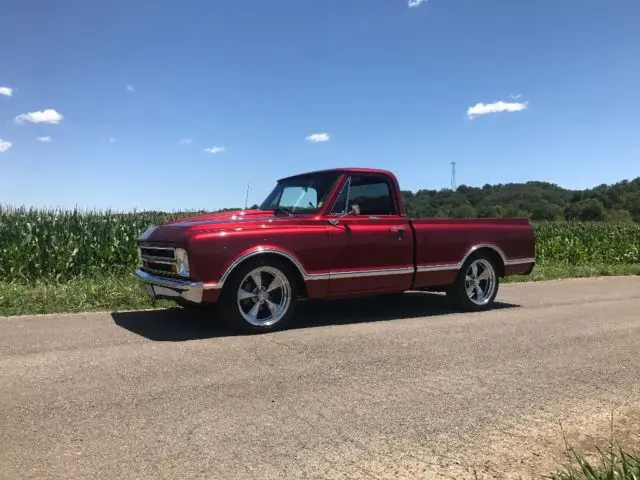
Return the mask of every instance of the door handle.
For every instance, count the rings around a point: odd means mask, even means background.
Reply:
[[[392,227],[388,230],[392,233],[397,233],[401,234],[404,232],[405,228],[402,226],[395,226],[393,227]]]

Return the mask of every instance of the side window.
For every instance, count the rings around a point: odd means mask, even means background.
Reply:
[[[345,213],[354,204],[359,204],[361,215],[373,216],[382,215],[395,215],[397,214],[390,184],[386,179],[378,176],[351,176],[346,183],[335,204],[332,213]]]
[[[343,187],[338,197],[335,202],[330,214],[345,214],[348,210],[349,192],[350,190],[351,178],[348,178]]]

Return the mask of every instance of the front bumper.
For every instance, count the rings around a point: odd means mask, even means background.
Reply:
[[[217,295],[209,295],[209,290],[212,293],[218,289],[218,285],[200,282],[163,277],[151,274],[140,269],[136,269],[135,274],[142,283],[143,283],[150,298],[155,299],[177,299],[181,298],[189,302],[200,304],[214,300]]]

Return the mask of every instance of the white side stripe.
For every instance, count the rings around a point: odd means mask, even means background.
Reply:
[[[219,289],[223,287],[224,283],[233,270],[243,261],[253,256],[267,253],[276,254],[286,258],[292,262],[300,273],[304,281],[314,281],[334,279],[342,279],[394,275],[413,274],[414,270],[412,266],[398,268],[367,270],[341,271],[324,273],[307,273],[301,264],[291,255],[276,248],[270,247],[259,247],[258,249],[247,254],[235,260],[229,267],[218,282],[205,284],[205,289]],[[535,263],[535,258],[526,258],[507,260],[502,251],[497,247],[490,245],[477,245],[471,249],[459,263],[455,263],[428,265],[418,265],[416,269],[417,273],[444,271],[460,270],[465,261],[473,252],[479,248],[490,248],[497,252],[503,260],[505,266],[519,265]]]
[[[402,268],[387,269],[367,270],[350,271],[330,272],[328,276],[331,279],[338,279],[355,278],[379,276],[411,274],[413,273],[414,267],[404,267]]]
[[[427,265],[419,265],[417,268],[417,272],[420,273],[443,271],[459,270],[462,268],[464,261],[459,263]],[[505,263],[505,266],[513,266],[518,265],[531,264],[536,262],[535,258],[524,258],[520,259],[507,260]]]

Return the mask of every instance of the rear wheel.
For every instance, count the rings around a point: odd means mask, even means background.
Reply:
[[[451,299],[456,307],[464,311],[478,311],[487,309],[491,307],[497,295],[499,287],[499,279],[496,266],[491,256],[481,253],[470,256],[464,264],[454,284],[449,287],[447,294]]]
[[[236,269],[225,284],[220,305],[224,318],[234,326],[248,332],[266,332],[284,328],[290,323],[297,302],[298,290],[297,277],[287,263],[269,257],[245,262]]]

